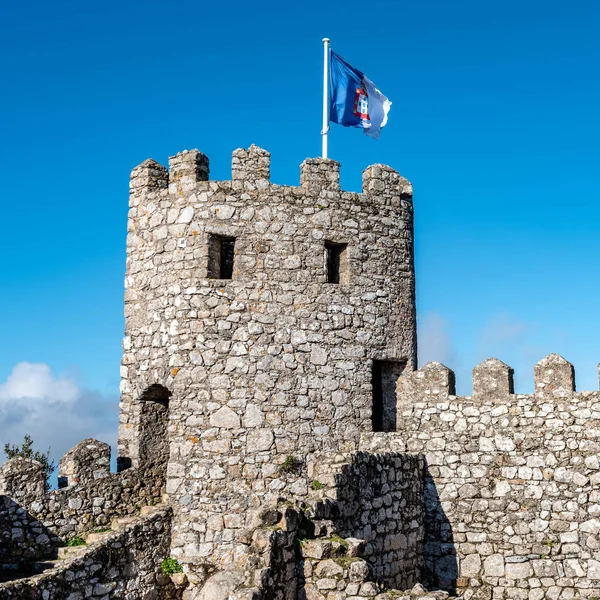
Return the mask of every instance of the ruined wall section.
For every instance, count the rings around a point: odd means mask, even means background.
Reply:
[[[164,465],[156,472],[156,465],[151,463],[117,473],[110,473],[110,445],[92,439],[86,439],[69,451],[59,462],[59,489],[47,491],[46,478],[41,464],[36,461],[19,457],[9,460],[0,467],[0,561],[2,568],[17,568],[37,560],[56,557],[56,549],[73,537],[109,525],[114,518],[136,514],[142,506],[157,504],[164,489]]]
[[[371,429],[372,359],[404,361],[414,367],[416,354],[413,253],[412,192],[410,184],[390,168],[377,164],[364,171],[363,195],[339,191],[339,164],[331,160],[309,159],[302,164],[299,188],[269,183],[269,153],[255,147],[234,152],[232,181],[208,181],[208,159],[196,150],[170,158],[170,172],[149,160],[132,171],[129,221],[126,304],[119,456],[135,463],[140,452],[137,437],[144,404],[138,399],[148,385],[160,384],[172,392],[169,410],[170,457],[167,487],[175,505],[174,553],[187,563],[217,560],[224,564],[242,559],[247,549],[237,543],[258,508],[288,494],[300,497],[308,493],[303,458],[320,449],[356,450],[360,432]],[[232,279],[210,279],[214,239],[236,239]],[[348,245],[340,261],[340,284],[325,283],[325,242]],[[298,469],[281,469],[290,457],[301,459]]]
[[[366,451],[376,452],[382,449],[426,455],[426,490],[425,555],[429,584],[470,586],[469,596],[479,598],[518,598],[532,600],[589,597],[599,597],[600,586],[600,392],[575,392],[573,366],[558,355],[550,355],[535,366],[535,394],[513,394],[512,369],[497,359],[489,359],[474,369],[472,397],[455,397],[453,373],[439,363],[431,363],[403,377],[399,383],[398,433],[363,435],[362,447]],[[441,513],[433,508],[436,503],[443,509]]]
[[[15,569],[20,564],[54,556],[56,539],[37,518],[23,507],[33,507],[33,512],[37,514],[44,506],[39,500],[45,496],[45,476],[42,465],[36,461],[17,457],[2,465],[0,472],[0,575],[6,564]]]
[[[421,455],[392,453],[383,451],[377,454],[357,452],[336,464],[323,458],[310,470],[313,478],[308,504],[312,506],[317,528],[322,528],[329,520],[329,533],[356,541],[360,540],[362,557],[368,563],[372,580],[389,588],[405,590],[411,588],[419,582],[424,564],[424,460]]]
[[[64,560],[55,567],[39,575],[6,583],[0,583],[0,600],[72,600],[95,599],[101,600],[126,598],[130,600],[174,600],[181,597],[181,593],[160,570],[160,562],[169,555],[170,531],[170,509],[162,509],[149,516],[137,520],[122,530],[111,535],[104,541],[91,545],[79,556],[71,560]]]

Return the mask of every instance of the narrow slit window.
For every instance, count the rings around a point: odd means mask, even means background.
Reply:
[[[325,242],[325,282],[333,284],[347,283],[347,244],[343,244],[330,242]]]
[[[208,278],[217,279],[232,279],[233,273],[235,249],[235,238],[211,235],[209,239],[208,258]]]
[[[373,431],[377,432],[396,431],[397,425],[397,418],[396,414],[397,406],[397,397],[396,388],[397,382],[405,367],[405,363],[396,361],[385,361],[373,360],[372,379],[373,400],[372,415],[372,421]]]
[[[221,238],[221,245],[220,268],[220,279],[231,279],[233,274],[234,250],[235,240],[230,238]]]

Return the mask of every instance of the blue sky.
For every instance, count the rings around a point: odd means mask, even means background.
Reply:
[[[165,164],[169,155],[196,146],[211,158],[211,178],[229,179],[231,151],[256,143],[272,152],[272,181],[297,185],[301,160],[320,153],[322,36],[332,38],[332,48],[369,76],[393,102],[389,123],[377,143],[358,131],[332,126],[329,154],[342,163],[342,186],[359,191],[362,169],[376,161],[390,164],[413,182],[415,190],[417,293],[423,359],[440,359],[457,371],[459,392],[470,393],[470,369],[491,354],[516,367],[517,391],[531,391],[533,364],[549,352],[559,352],[575,364],[580,389],[597,389],[600,330],[597,317],[600,198],[600,85],[598,76],[600,4],[592,2],[447,0],[410,2],[391,0],[286,3],[278,2],[115,2],[4,3],[0,10],[0,51],[4,61],[0,101],[0,164],[3,230],[0,240],[0,298],[2,326],[0,357],[0,401],[14,398],[18,385],[8,377],[21,362],[48,365],[52,378],[72,383],[106,420],[101,429],[114,425],[123,325],[122,310],[128,171],[149,156]],[[33,426],[27,396],[18,397],[23,414],[0,418],[0,442],[29,428],[62,449],[68,436],[55,440],[42,410]],[[70,425],[76,442],[89,422]]]

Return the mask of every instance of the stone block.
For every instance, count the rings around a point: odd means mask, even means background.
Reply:
[[[509,395],[514,393],[514,384],[513,382],[514,370],[504,363],[496,358],[490,358],[476,366],[473,370],[473,399],[485,401],[490,400],[494,401],[502,400],[507,401]]]
[[[258,182],[268,185],[270,177],[270,153],[263,149],[255,145],[251,145],[248,149],[239,148],[233,152],[232,159],[232,179],[236,181],[240,180],[254,185]]]
[[[321,578],[325,577],[328,578],[341,576],[343,574],[344,570],[339,564],[332,559],[325,559],[318,562],[314,569],[314,576]]]
[[[573,365],[557,354],[550,354],[535,365],[534,369],[535,391],[539,394],[549,394],[561,390],[565,392],[571,392],[575,390],[575,375]]]
[[[339,176],[340,163],[331,159],[315,158],[308,158],[301,164],[300,187],[312,194],[319,195],[321,191],[340,191]]]
[[[412,200],[413,191],[411,183],[403,177],[399,175],[397,171],[386,165],[380,164],[374,164],[366,168],[363,172],[363,193],[368,197],[372,199],[377,198],[393,201],[394,200],[399,204],[401,200]]]
[[[443,364],[433,361],[414,371],[406,371],[402,376],[398,378],[397,387],[397,393],[399,400],[399,411],[401,411],[403,406],[409,405],[418,402],[434,402],[440,399],[446,398],[450,395],[455,394],[455,377],[453,372]],[[398,421],[402,415],[398,415]]]
[[[59,461],[59,470],[58,479],[59,487],[65,487],[80,484],[86,484],[100,478],[107,477],[110,472],[110,468],[111,446],[105,443],[91,438],[89,438],[80,442],[65,454]]]
[[[480,554],[471,554],[466,556],[460,560],[460,575],[463,577],[475,577],[479,576],[482,566],[482,562]]]
[[[196,149],[188,151],[183,151],[169,158],[169,165],[170,175],[169,179],[170,183],[191,183],[209,180],[209,158]]]
[[[133,193],[141,189],[156,190],[164,189],[168,186],[169,176],[167,168],[152,159],[147,159],[131,171],[130,180],[130,188]]]
[[[506,563],[505,568],[505,575],[506,579],[523,581],[527,579],[531,576],[532,572],[531,565],[527,560],[526,562]]]
[[[330,557],[332,552],[332,544],[330,540],[314,539],[309,539],[302,542],[302,555],[309,558],[322,559],[326,559]]]
[[[504,577],[505,573],[505,568],[504,557],[500,554],[494,554],[489,556],[484,559],[484,575],[487,577]]]
[[[363,582],[367,580],[370,574],[369,566],[367,562],[363,560],[358,560],[351,563],[349,571],[349,577],[351,582],[356,583]]]

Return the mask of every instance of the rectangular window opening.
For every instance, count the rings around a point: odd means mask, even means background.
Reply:
[[[372,415],[372,421],[373,431],[378,432],[383,432],[396,431],[397,423],[397,395],[396,388],[397,382],[407,363],[398,361],[387,361],[373,360],[372,379],[373,400]]]
[[[348,272],[347,249],[347,244],[343,244],[330,242],[325,242],[325,282],[333,284],[348,283]]]
[[[234,262],[235,238],[215,235],[210,235],[208,247],[208,278],[217,279],[232,279]]]

